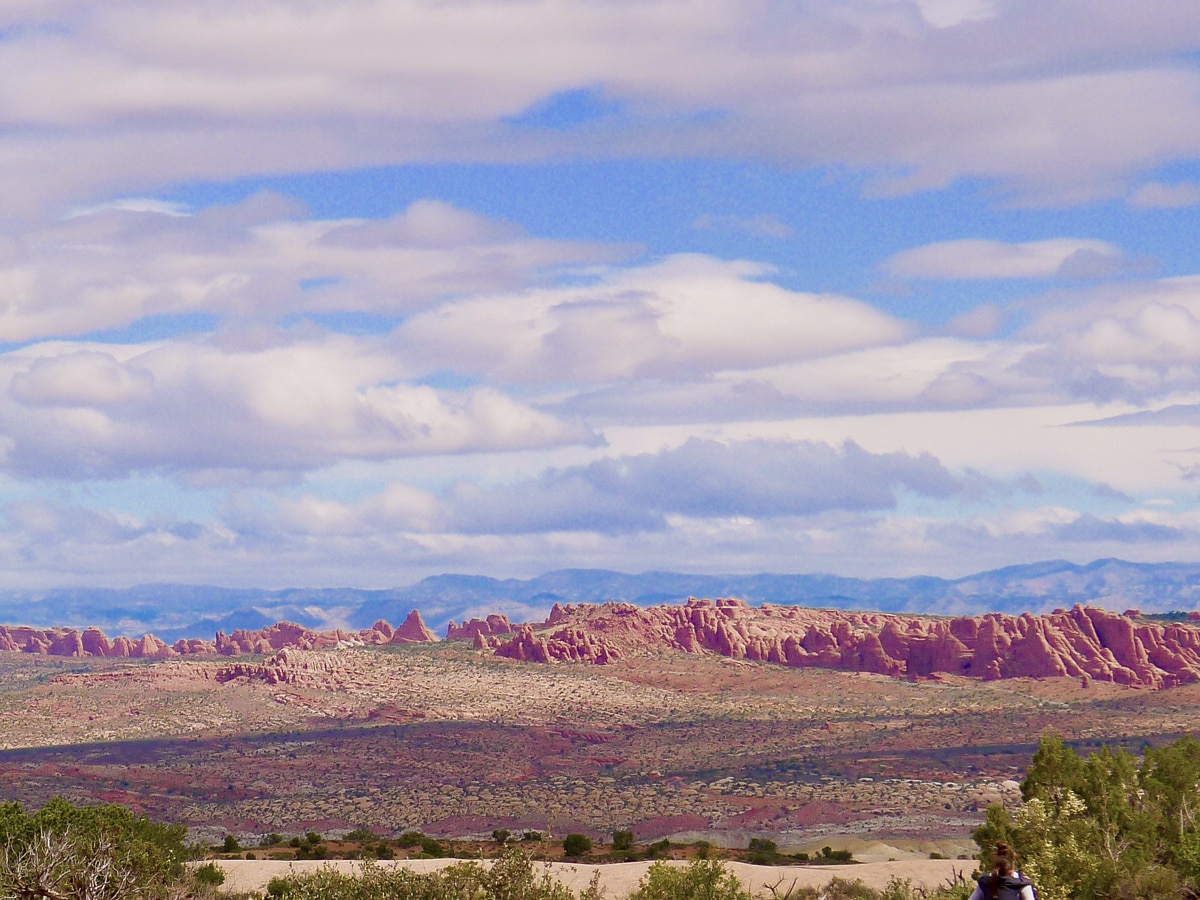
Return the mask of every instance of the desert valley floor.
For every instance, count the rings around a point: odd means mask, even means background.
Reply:
[[[962,840],[980,820],[988,803],[1018,798],[1017,781],[1041,733],[1053,731],[1086,747],[1117,741],[1133,750],[1189,731],[1200,714],[1200,683],[1156,690],[1069,678],[981,680],[943,674],[913,680],[665,651],[631,655],[608,664],[519,662],[494,656],[463,642],[320,651],[286,650],[271,657],[192,658],[157,661],[60,658],[5,652],[0,662],[0,795],[37,806],[57,793],[75,801],[113,801],[217,835],[368,827],[382,833],[418,828],[432,835],[487,835],[496,827],[609,835],[614,828],[633,828],[639,840],[686,835],[735,844],[758,834],[794,847],[835,836]]]

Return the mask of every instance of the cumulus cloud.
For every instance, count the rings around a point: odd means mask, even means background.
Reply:
[[[397,343],[412,357],[504,380],[520,382],[601,382],[636,377],[667,377],[818,356],[900,340],[911,332],[907,325],[863,303],[844,297],[793,292],[759,279],[770,271],[759,265],[679,255],[649,266],[612,270],[595,284],[552,288],[451,302],[408,319],[396,332]]]
[[[281,471],[299,472],[350,459],[386,459],[418,455],[525,449],[575,443],[594,444],[600,439],[583,425],[550,416],[494,389],[440,390],[399,380],[404,365],[376,341],[329,334],[307,339],[281,334],[273,344],[224,346],[219,339],[165,342],[151,347],[38,345],[0,356],[0,432],[4,439],[3,469],[24,477],[119,478],[141,470],[193,475],[210,470]]]
[[[1040,298],[1036,304],[1027,304],[1037,313],[1019,335],[1032,348],[1019,368],[1026,376],[1056,380],[1083,389],[1076,393],[1104,402],[1118,397],[1143,407],[1183,398],[1190,402],[1200,382],[1200,279],[1189,277],[1115,284]]]
[[[272,320],[290,313],[351,311],[386,316],[398,316],[465,293],[510,289],[539,281],[547,270],[617,260],[629,254],[628,248],[532,238],[511,225],[489,219],[436,200],[420,200],[385,220],[311,220],[295,202],[279,195],[259,194],[233,206],[214,206],[190,215],[144,203],[118,203],[79,213],[46,229],[20,234],[0,257],[0,291],[8,302],[0,318],[0,341],[21,341],[122,327],[145,317],[201,313]]]
[[[1129,268],[1120,249],[1104,241],[1066,238],[1023,243],[1006,243],[1002,241],[970,239],[941,242],[899,252],[883,263],[883,270],[893,277],[904,279],[969,280],[1025,278],[1090,278],[1116,274]]]
[[[1036,345],[995,341],[970,341],[947,337],[919,337],[908,341],[854,350],[827,356],[738,369],[731,368],[665,383],[651,380],[586,389],[552,403],[547,409],[583,416],[597,423],[648,423],[779,419],[809,415],[830,416],[972,408],[996,404],[1017,405],[1062,399],[1061,385],[1052,387],[1047,378],[1020,371],[1021,363]]]

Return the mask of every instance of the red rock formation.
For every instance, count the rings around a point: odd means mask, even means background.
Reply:
[[[1068,676],[1087,684],[1095,681],[1158,688],[1200,681],[1200,628],[1194,620],[1168,624],[1148,623],[1094,608],[1076,607],[1042,616],[993,614],[952,619],[766,605],[755,609],[737,600],[691,600],[683,605],[642,608],[623,603],[555,606],[545,623],[515,627],[502,615],[448,627],[450,639],[471,639],[475,648],[509,658],[535,662],[576,661],[603,665],[648,649],[703,653],[797,667],[820,667],[914,678],[947,673],[986,679]],[[437,641],[414,610],[396,630],[383,620],[360,632],[316,631],[285,621],[257,631],[218,632],[214,641],[180,640],[170,647],[150,634],[135,641],[123,636],[110,640],[99,629],[38,629],[22,626],[0,626],[0,650],[38,654],[161,659],[176,656],[275,654],[285,650],[322,650],[344,645],[378,645]]]
[[[485,619],[473,618],[458,626],[452,619],[447,626],[446,640],[469,640],[474,641],[477,636],[485,638],[512,634],[516,631],[506,616],[501,614],[490,614]]]
[[[230,635],[217,631],[214,640],[182,639],[169,646],[150,633],[136,640],[121,635],[110,641],[100,629],[89,627],[81,633],[73,628],[37,629],[25,626],[0,626],[0,651],[78,657],[162,659],[177,656],[269,654],[288,648],[311,650],[332,649],[343,643],[373,645],[429,642],[439,640],[424,625],[415,609],[397,630],[381,620],[368,629],[357,632],[338,630],[319,632],[290,622],[280,622],[260,630],[236,630]]]
[[[259,664],[249,663],[233,663],[222,667],[216,674],[216,681],[223,683],[238,679],[260,680],[270,684],[289,684],[301,686],[305,685],[328,688],[331,680],[335,681],[340,668],[335,655],[307,653],[288,647]]]
[[[394,644],[423,643],[437,642],[438,638],[424,625],[418,610],[412,610],[404,621],[395,631],[389,643]]]
[[[1144,623],[1096,608],[1075,607],[1043,616],[992,614],[954,619],[771,606],[752,608],[736,600],[690,601],[686,604],[643,609],[624,604],[555,606],[545,623],[521,627],[511,639],[492,645],[497,655],[520,660],[608,662],[642,650],[672,649],[690,653],[707,653],[798,667],[818,667],[912,677],[949,673],[986,679],[1063,676],[1155,688],[1200,681],[1200,630],[1190,624]]]

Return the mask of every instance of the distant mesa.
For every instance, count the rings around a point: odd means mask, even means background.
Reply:
[[[342,646],[375,646],[437,642],[438,638],[424,624],[418,611],[414,609],[397,629],[381,619],[368,629],[352,632],[342,630],[316,631],[291,622],[280,622],[259,630],[236,630],[229,634],[217,631],[213,640],[181,639],[170,646],[149,633],[137,640],[122,636],[111,640],[99,629],[90,626],[81,633],[73,628],[40,629],[24,626],[0,626],[0,650],[64,657],[162,659],[189,656],[234,656],[254,654],[273,654],[284,649],[327,650]]]
[[[535,663],[575,662],[605,666],[646,653],[668,651],[719,656],[800,668],[822,668],[913,678],[952,675],[989,680],[1019,677],[1074,677],[1084,685],[1103,682],[1156,689],[1200,681],[1200,614],[1190,612],[1183,621],[1147,621],[1131,609],[1124,615],[1081,605],[1043,615],[990,613],[982,616],[952,618],[770,605],[752,607],[736,599],[694,600],[645,608],[626,603],[555,605],[544,622],[516,624],[499,614],[448,625],[446,637],[502,658]],[[227,678],[250,677],[283,682],[326,664],[277,656],[283,651],[329,650],[340,647],[431,643],[438,640],[414,609],[396,629],[382,619],[363,631],[317,631],[284,621],[259,630],[217,631],[214,640],[182,639],[169,646],[149,633],[136,641],[122,636],[110,641],[100,629],[0,627],[0,650],[53,656],[155,659],[189,656],[276,655],[262,665],[222,670]]]

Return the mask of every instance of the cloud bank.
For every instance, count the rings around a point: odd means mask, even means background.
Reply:
[[[1200,202],[1200,7],[1190,0],[1136,6],[1116,0],[826,0],[794,6],[744,1],[436,4],[317,0],[302,5],[58,0],[0,9],[0,577],[0,586],[145,581],[384,586],[451,569],[525,575],[565,566],[951,575],[1040,558],[1195,556],[1200,456],[1200,284],[1189,211]]]

